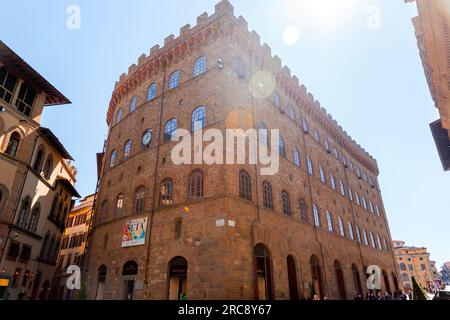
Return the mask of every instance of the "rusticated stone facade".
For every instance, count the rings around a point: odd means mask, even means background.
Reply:
[[[168,36],[163,48],[153,47],[149,56],[140,56],[138,65],[132,65],[127,75],[122,75],[114,90],[107,118],[109,129],[101,173],[96,210],[96,221],[92,230],[84,281],[89,299],[176,299],[184,293],[188,299],[291,299],[308,298],[313,292],[334,299],[352,299],[355,294],[367,292],[363,268],[374,264],[380,266],[386,277],[381,290],[395,290],[397,273],[391,246],[391,237],[377,180],[378,170],[376,161],[350,138],[289,71],[265,44],[260,46],[258,33],[248,31],[246,22],[242,17],[236,18],[228,1],[220,1],[211,17],[206,14],[199,16],[196,27],[184,26],[178,38]],[[280,172],[273,176],[261,176],[259,165],[173,165],[170,153],[176,142],[164,142],[165,125],[172,119],[177,119],[177,127],[190,130],[193,112],[199,106],[205,106],[205,129],[258,128],[263,124],[269,129],[279,129],[284,142],[286,156],[280,158]],[[145,244],[122,248],[122,237],[127,221],[147,218]],[[266,71],[276,80],[276,88],[265,98],[254,97],[248,83],[260,69]],[[179,85],[169,90],[170,77],[176,69],[180,71]],[[154,134],[148,147],[143,145],[143,136],[149,128]],[[206,69],[201,68],[199,57],[206,58]],[[299,164],[294,157],[294,146],[299,150]],[[156,95],[148,89],[153,83],[157,85]],[[311,162],[312,174],[308,174],[308,158]],[[192,192],[192,185],[204,187]],[[326,179],[321,181],[320,166]],[[173,198],[167,196],[173,186]],[[319,214],[314,218],[314,206]],[[284,191],[284,208],[281,200]]]

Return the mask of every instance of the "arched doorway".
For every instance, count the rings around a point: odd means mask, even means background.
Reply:
[[[254,254],[256,273],[256,300],[273,300],[273,291],[272,276],[270,255],[266,247],[262,244],[257,244],[254,249]]]
[[[134,261],[128,261],[128,262],[124,264],[122,273],[123,283],[124,283],[123,288],[123,300],[133,300],[134,288],[134,287],[136,276],[138,272],[138,264]]]
[[[103,300],[104,298],[105,285],[107,273],[107,269],[105,265],[101,265],[98,270],[98,282],[97,289],[96,300]]]
[[[382,273],[383,278],[386,292],[391,292],[391,287],[389,281],[388,276],[385,270],[383,270]]]
[[[296,262],[294,258],[290,255],[287,258],[287,263],[288,279],[289,287],[290,299],[293,300],[297,300],[299,299],[298,288],[297,273],[296,266]]]
[[[182,295],[186,295],[188,263],[186,259],[179,256],[172,259],[169,263],[169,281],[168,296],[169,300],[180,300]]]
[[[338,296],[339,300],[346,300],[346,293],[345,286],[344,277],[340,262],[337,260],[336,260],[333,265],[335,273],[337,287],[338,289]]]
[[[319,261],[315,255],[312,255],[310,259],[311,272],[312,284],[312,295],[316,294],[320,297],[318,298],[323,298],[324,296],[322,277],[321,268]]]
[[[363,297],[363,292],[360,275],[358,268],[354,263],[352,266],[352,272],[356,295],[361,295],[359,296]]]
[[[398,280],[396,275],[393,271],[391,275],[394,286],[395,291],[399,291],[400,289],[399,290]]]
[[[49,291],[50,289],[50,283],[47,279],[47,281],[45,281],[41,289],[41,291],[39,295],[39,300],[47,300]]]

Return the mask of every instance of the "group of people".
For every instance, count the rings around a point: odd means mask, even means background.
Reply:
[[[387,292],[381,292],[381,291],[377,293],[371,291],[367,293],[366,294],[364,298],[362,295],[356,295],[354,296],[354,300],[368,300],[372,301],[379,300],[412,300],[412,294],[410,293],[408,294],[403,291],[398,290],[393,293],[389,291]]]

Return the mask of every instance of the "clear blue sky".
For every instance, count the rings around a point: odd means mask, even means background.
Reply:
[[[438,118],[427,86],[418,51],[411,18],[416,15],[415,4],[406,5],[403,0],[234,0],[235,13],[246,17],[250,28],[256,30],[272,49],[343,127],[367,150],[377,159],[381,173],[379,177],[393,238],[404,240],[410,245],[427,246],[439,266],[450,258],[449,240],[450,220],[449,198],[450,175],[443,172],[428,124]],[[106,112],[115,81],[143,52],[147,53],[154,44],[162,44],[165,37],[172,33],[178,36],[179,28],[187,23],[195,25],[196,17],[205,11],[211,14],[216,0],[169,0],[165,1],[143,0],[118,1],[104,0],[39,1],[15,0],[2,3],[2,24],[0,38],[43,75],[72,101],[72,105],[46,108],[42,125],[51,127],[76,160],[78,171],[77,189],[84,195],[94,192],[96,181],[96,152],[100,152],[107,132],[105,121]],[[66,28],[67,8],[72,3],[81,8],[81,30],[71,30]],[[300,32],[299,42],[288,46],[283,40],[284,30],[289,26],[296,26]],[[375,21],[376,28],[369,28],[367,24],[378,12],[380,19]]]

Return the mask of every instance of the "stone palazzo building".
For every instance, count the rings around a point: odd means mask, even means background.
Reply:
[[[353,299],[354,295],[367,293],[365,270],[369,265],[378,265],[382,272],[382,291],[398,289],[396,266],[391,245],[391,238],[377,177],[379,173],[376,161],[341,128],[281,61],[266,44],[261,45],[256,31],[249,32],[245,18],[234,16],[234,9],[228,1],[220,1],[211,17],[206,13],[199,16],[195,28],[188,25],[181,28],[179,37],[167,36],[163,48],[153,47],[148,56],[143,54],[116,83],[107,115],[109,129],[100,176],[95,223],[92,230],[84,279],[89,299],[178,299],[183,293],[190,299],[308,299],[313,293],[333,299]],[[280,144],[271,152],[280,153],[280,171],[274,176],[262,176],[260,164],[175,165],[170,154],[177,142],[170,142],[176,128],[191,130],[215,128],[223,132],[228,128],[263,128],[280,130]]]
[[[40,125],[44,107],[67,104],[71,102],[4,43],[0,40],[0,299],[39,299],[43,300],[53,298],[58,289],[52,280],[56,267],[56,263],[66,221],[74,202],[73,197],[80,197],[74,187],[76,180],[76,171],[72,163],[72,157],[51,130]]]

